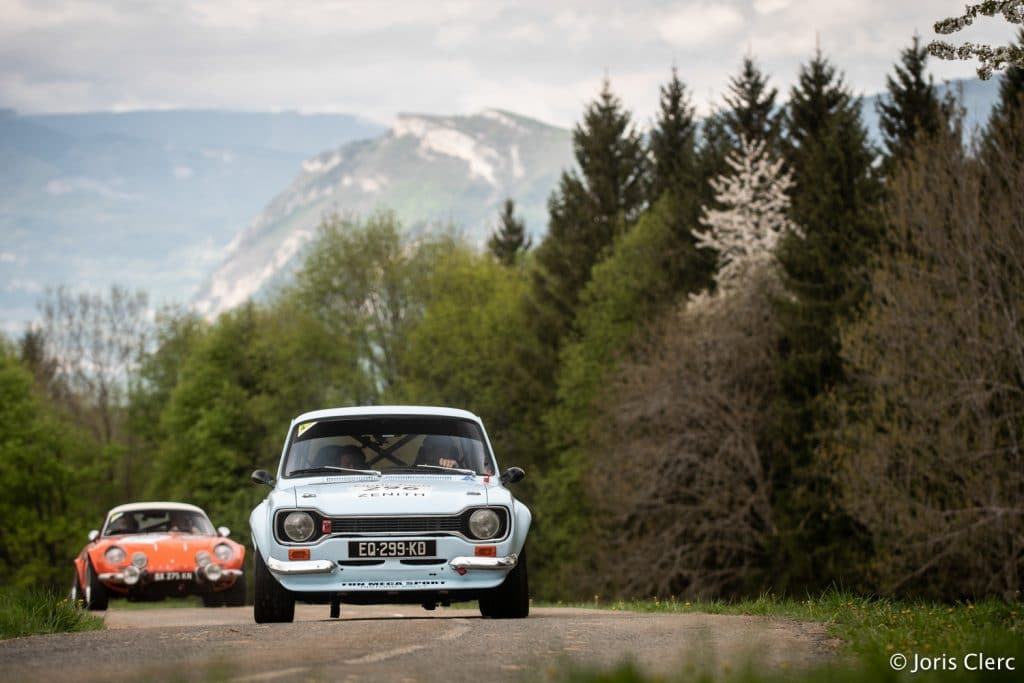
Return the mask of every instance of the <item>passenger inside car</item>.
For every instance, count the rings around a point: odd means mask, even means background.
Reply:
[[[354,445],[332,445],[320,447],[309,466],[314,467],[341,467],[353,469],[367,469],[367,461],[362,449]]]

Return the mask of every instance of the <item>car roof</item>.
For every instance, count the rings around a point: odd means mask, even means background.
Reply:
[[[151,502],[139,502],[120,505],[113,508],[108,512],[108,516],[115,513],[120,513],[146,509],[160,508],[170,510],[180,510],[198,512],[205,515],[205,512],[200,508],[194,505],[176,502],[157,501]]]
[[[475,422],[481,422],[480,418],[474,414],[465,410],[445,407],[429,406],[387,405],[383,406],[365,406],[334,408],[318,410],[305,413],[295,418],[291,424],[312,420],[340,417],[381,416],[428,416],[447,417],[471,420]]]

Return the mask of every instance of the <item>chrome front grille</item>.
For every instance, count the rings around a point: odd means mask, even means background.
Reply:
[[[408,516],[406,517],[348,517],[331,519],[331,533],[339,535],[386,534],[425,534],[436,533],[440,535],[446,535],[463,532],[463,521],[461,516]]]

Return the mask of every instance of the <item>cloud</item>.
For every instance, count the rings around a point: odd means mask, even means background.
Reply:
[[[734,34],[740,27],[743,21],[741,13],[733,7],[725,4],[696,5],[684,6],[666,15],[658,25],[658,31],[663,40],[675,47],[690,49],[714,43]]]
[[[713,0],[541,1],[348,2],[289,3],[284,0],[183,0],[175,4],[82,0],[0,0],[0,105],[24,111],[69,111],[177,107],[258,110],[349,111],[387,122],[400,110],[462,114],[495,105],[565,126],[573,125],[605,72],[623,84],[622,96],[640,120],[649,120],[657,106],[657,92],[638,89],[664,80],[675,62],[702,112],[717,100],[745,54],[753,53],[778,87],[788,89],[817,42],[846,74],[854,90],[871,93],[884,88],[885,76],[916,29],[929,40],[932,22],[954,11],[947,0],[895,3],[890,0]],[[963,40],[1002,42],[1014,34],[1002,21],[986,20],[966,31]],[[974,75],[971,63],[931,63],[938,78]]]
[[[791,4],[791,0],[753,0],[753,9],[759,14],[770,14],[786,8]]]

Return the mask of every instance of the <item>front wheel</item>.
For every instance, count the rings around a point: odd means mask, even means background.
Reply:
[[[73,569],[73,576],[72,585],[69,594],[69,601],[78,607],[79,601],[84,601],[84,592],[81,587],[78,575],[77,568]]]
[[[529,598],[527,561],[525,545],[519,556],[517,565],[508,575],[501,585],[493,589],[484,597],[479,600],[479,606],[482,616],[492,618],[526,618],[529,613]]]
[[[254,547],[254,574],[255,578],[254,617],[256,623],[291,623],[294,619],[294,613],[295,601],[294,596],[277,581],[266,565],[258,549]]]
[[[231,588],[227,589],[223,594],[224,604],[229,607],[238,607],[245,606],[246,602],[246,577],[243,575],[237,578]]]
[[[85,595],[84,593],[85,606],[88,610],[97,611],[105,611],[108,606],[108,593],[106,587],[99,579],[93,567],[91,560],[87,558],[86,560]]]

